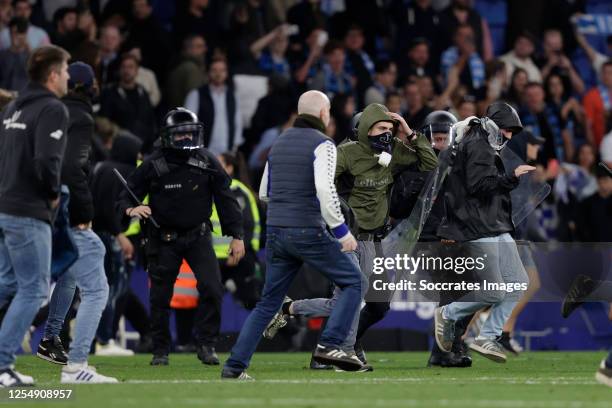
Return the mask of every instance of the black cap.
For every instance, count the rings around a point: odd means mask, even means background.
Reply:
[[[510,130],[514,134],[519,133],[523,128],[519,115],[513,107],[504,102],[496,102],[488,106],[486,113],[486,116],[492,120],[501,129]]]

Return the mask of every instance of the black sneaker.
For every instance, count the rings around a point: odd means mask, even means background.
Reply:
[[[219,365],[220,363],[219,359],[215,351],[215,347],[202,345],[198,347],[197,352],[197,356],[200,361],[204,364],[209,365]]]
[[[263,338],[270,339],[274,338],[278,331],[279,330],[287,325],[287,314],[283,311],[288,308],[284,305],[292,302],[292,299],[287,296],[284,297],[283,303],[278,311],[273,318],[269,323],[263,333]]]
[[[59,336],[55,336],[51,338],[43,338],[39,344],[37,351],[37,356],[40,358],[55,364],[66,365],[68,361],[68,356],[64,349],[61,341]]]
[[[169,360],[168,355],[164,354],[159,354],[161,355],[154,355],[150,363],[151,366],[168,366],[169,364]]]
[[[427,367],[433,367],[456,368],[462,368],[471,367],[472,363],[472,360],[470,356],[466,354],[455,353],[453,352],[447,353],[443,352],[439,353],[432,353],[428,361]]]
[[[329,364],[339,368],[345,371],[358,371],[363,368],[363,365],[359,359],[349,355],[345,352],[337,348],[323,346],[318,344],[312,356],[313,359],[319,363],[324,364]]]
[[[502,332],[502,335],[497,338],[497,342],[507,351],[511,353],[516,356],[518,356],[522,350],[520,350],[517,346],[516,342],[513,342],[509,332]]]
[[[360,341],[358,339],[355,344],[354,346],[355,354],[364,365],[368,364],[367,363],[367,360],[365,352],[362,345]]]
[[[472,359],[469,353],[469,347],[464,341],[459,338],[454,342],[452,350],[455,359],[460,361],[459,365],[449,365],[448,367],[472,367]]]
[[[334,368],[334,366],[333,365],[325,364],[321,364],[316,361],[315,361],[313,357],[311,357],[309,368],[313,370],[330,370]]]
[[[230,379],[247,381],[254,380],[254,378],[248,375],[246,371],[247,370],[239,371],[234,371],[226,367],[224,367],[221,374],[221,378],[225,380],[225,379],[230,380]]]
[[[578,275],[574,280],[569,290],[562,303],[562,309],[561,311],[562,317],[567,318],[580,306],[585,303],[584,300],[595,288],[595,284],[592,279],[585,275]]]
[[[362,365],[362,367],[355,372],[370,372],[374,371],[373,366],[363,362],[355,353],[348,353],[348,354],[351,358],[359,361]],[[334,371],[339,372],[344,372],[345,370],[338,368]]]
[[[0,388],[14,387],[34,386],[34,381],[32,377],[17,372],[12,366],[2,370],[0,370]]]
[[[612,368],[607,367],[605,363],[605,360],[602,360],[598,369],[595,376],[596,381],[600,383],[609,387],[612,387]]]

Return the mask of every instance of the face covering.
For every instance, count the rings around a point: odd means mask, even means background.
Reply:
[[[501,151],[505,146],[508,140],[501,132],[499,128],[495,122],[486,117],[481,119],[481,125],[487,133],[488,141],[490,145],[493,149],[497,151]]]
[[[379,153],[385,152],[390,153],[392,149],[392,144],[393,136],[391,132],[386,132],[381,134],[373,136],[368,136],[368,138],[371,148],[375,151]]]

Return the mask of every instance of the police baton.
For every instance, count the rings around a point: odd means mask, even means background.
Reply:
[[[113,168],[113,171],[119,180],[122,184],[124,188],[130,195],[133,200],[140,206],[144,205],[143,204],[137,197],[134,193],[130,188],[126,180],[125,179],[116,168]],[[160,228],[160,226],[155,220],[151,214],[148,218],[151,222],[155,228]]]
[[[604,162],[600,162],[599,165],[605,170],[606,170],[609,176],[612,177],[612,171]]]

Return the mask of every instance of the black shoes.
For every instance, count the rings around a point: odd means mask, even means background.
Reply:
[[[165,366],[169,365],[169,360],[168,355],[162,354],[158,354],[160,355],[154,355],[150,363],[151,366]]]
[[[321,364],[316,361],[315,361],[313,357],[311,357],[309,368],[313,370],[330,370],[334,368],[332,365],[326,364]]]
[[[267,339],[273,339],[279,330],[287,325],[287,318],[289,314],[289,306],[293,300],[287,296],[285,296],[283,303],[278,311],[273,318],[269,323],[263,333],[263,337]]]
[[[448,368],[466,368],[472,366],[472,359],[468,352],[468,348],[462,340],[456,339],[453,344],[451,352],[444,352],[434,345],[433,349],[427,364],[427,367],[432,367],[434,366]]]
[[[328,365],[332,365],[344,371],[360,371],[363,367],[363,363],[353,355],[351,356],[345,352],[337,348],[323,346],[318,344],[312,356],[315,361],[321,364]]]
[[[221,378],[225,380],[241,380],[245,381],[254,380],[254,378],[248,375],[246,371],[247,370],[239,371],[234,371],[226,367],[224,367],[221,374]]]
[[[367,365],[367,360],[365,352],[361,343],[358,339],[354,346],[354,350],[356,355],[361,362],[365,365]]]
[[[517,356],[523,351],[520,345],[511,337],[509,332],[502,332],[502,335],[496,339],[499,344],[507,351],[511,353],[516,356]]]
[[[219,365],[220,363],[214,347],[202,345],[197,347],[197,356],[200,361],[204,364],[209,365]]]
[[[575,278],[562,303],[562,308],[561,313],[563,318],[567,318],[579,307],[584,303],[584,299],[595,289],[595,283],[592,279],[585,275],[580,275]]]
[[[40,341],[37,351],[37,356],[40,358],[55,364],[66,365],[68,361],[68,356],[64,349],[61,341],[59,336],[55,336],[51,338],[45,338]]]
[[[437,353],[432,353],[429,358],[427,366],[431,367],[435,366],[447,368],[462,368],[471,367],[472,363],[472,359],[468,354],[456,353],[452,352],[448,353],[442,352]]]

